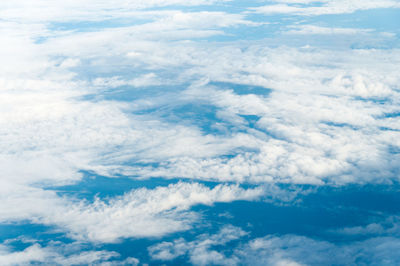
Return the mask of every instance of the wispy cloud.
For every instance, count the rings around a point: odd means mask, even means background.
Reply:
[[[366,34],[371,32],[374,30],[368,29],[346,28],[335,28],[323,27],[312,25],[301,25],[299,26],[293,26],[289,28],[291,29],[287,31],[284,33],[291,34],[304,34],[331,35],[347,35],[362,34]]]
[[[216,202],[230,202],[236,200],[255,200],[263,195],[263,188],[243,189],[236,185],[217,185],[213,189],[196,183],[180,183],[166,187],[158,187],[152,190],[143,188],[132,191],[122,196],[114,198],[107,202],[97,198],[93,203],[60,197],[54,192],[3,183],[0,210],[0,221],[5,222],[25,220],[46,225],[55,225],[66,231],[70,237],[81,241],[104,242],[115,242],[123,238],[136,237],[148,237],[161,236],[175,232],[189,229],[191,225],[199,217],[196,213],[189,211],[192,206],[200,204],[211,205]]]
[[[400,4],[398,1],[390,0],[379,1],[371,0],[366,1],[356,0],[347,1],[345,0],[335,0],[331,1],[274,1],[280,4],[273,4],[252,8],[249,9],[257,13],[267,14],[289,14],[310,16],[314,16],[332,14],[344,14],[351,13],[355,12],[359,10],[363,10],[383,8],[400,8]],[[315,3],[321,3],[321,5],[315,5]],[[306,4],[300,6],[296,4]]]
[[[0,245],[0,260],[2,264],[6,266],[17,265],[24,265],[41,263],[44,264],[69,265],[97,264],[106,265],[138,265],[139,263],[138,259],[131,257],[121,260],[117,257],[121,256],[117,253],[104,250],[102,251],[86,251],[76,254],[70,254],[66,248],[61,248],[55,244],[55,246],[43,247],[38,244],[34,244],[21,251],[12,251],[7,245]],[[68,248],[72,249],[75,248],[71,246]]]

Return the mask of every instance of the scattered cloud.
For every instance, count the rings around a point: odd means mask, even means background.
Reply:
[[[398,66],[400,62],[400,51],[394,46],[384,50],[359,39],[362,49],[313,45],[325,36],[339,36],[344,39],[354,36],[379,36],[378,40],[397,42],[396,33],[380,32],[376,29],[334,27],[327,23],[305,24],[297,19],[330,14],[349,14],[363,10],[400,8],[398,0],[348,1],[276,0],[267,5],[245,9],[225,0],[207,0],[101,1],[87,0],[59,2],[15,0],[1,2],[0,125],[0,223],[26,222],[51,226],[75,242],[116,243],[128,238],[155,238],[190,229],[202,216],[191,207],[240,200],[263,200],[283,204],[293,203],[307,191],[291,190],[291,184],[306,184],[344,186],[355,183],[364,184],[398,182],[400,167],[400,103]],[[372,236],[367,240],[341,245],[299,236],[268,236],[243,243],[229,253],[214,248],[245,238],[248,234],[236,226],[224,226],[219,233],[201,235],[190,242],[182,238],[162,242],[148,249],[154,260],[171,260],[186,255],[194,265],[225,264],[301,265],[312,263],[330,264],[330,254],[342,264],[357,263],[396,264],[398,218],[393,216],[382,222],[373,221],[368,225],[341,228],[336,234]],[[134,258],[119,261],[119,253],[104,250],[67,253],[56,247],[34,243],[22,250],[14,250],[4,242],[0,247],[1,265],[37,263],[70,264],[136,265],[139,261]],[[70,196],[60,196],[57,186],[77,184],[83,180],[82,170],[109,178],[130,177],[132,182],[156,177],[164,179],[193,179],[154,188],[136,188],[120,196],[83,200]],[[280,27],[253,13],[297,15],[295,20],[283,22]],[[242,40],[242,35],[251,36],[254,31],[264,32],[254,37]],[[201,181],[215,181],[213,186],[202,185]],[[213,37],[229,37],[227,42]],[[279,187],[281,183],[290,184],[285,188]],[[307,43],[298,46],[299,39]]]
[[[335,245],[329,242],[321,241],[299,236],[288,235],[280,237],[269,236],[250,241],[243,249],[237,251],[238,256],[242,256],[241,263],[255,265],[288,265],[284,263],[290,262],[290,265],[330,264],[369,264],[390,265],[397,264],[400,259],[395,250],[399,247],[400,241],[396,238],[373,238],[363,241],[350,243],[345,245]]]
[[[102,0],[101,1],[89,0],[80,1],[74,0],[62,3],[55,3],[49,0],[30,1],[18,0],[11,2],[4,2],[0,4],[2,11],[2,17],[7,20],[15,20],[31,22],[43,22],[56,21],[60,22],[75,21],[81,21],[83,18],[87,21],[100,21],[106,19],[124,18],[135,15],[136,11],[145,9],[170,6],[195,6],[204,5],[221,4],[225,2],[229,2],[229,0],[196,0],[192,1],[172,0],[159,0],[145,1],[139,0],[130,1],[118,0],[112,4],[108,1]],[[22,9],[27,12],[21,12]]]
[[[69,254],[69,252],[56,245],[47,247],[43,247],[38,244],[34,244],[21,251],[12,251],[9,246],[0,245],[0,260],[1,264],[6,266],[17,265],[28,265],[40,263],[42,264],[65,265],[83,265],[87,264],[94,265],[138,265],[140,261],[135,258],[131,257],[120,261],[118,258],[120,254],[113,252],[102,250],[104,251],[85,251],[77,253]]]
[[[348,264],[369,264],[390,265],[397,264],[400,258],[395,251],[399,246],[400,242],[397,238],[387,237],[382,237],[372,238],[362,241],[356,241],[342,245],[336,245],[332,243],[301,236],[293,235],[274,236],[270,235],[261,238],[257,238],[246,242],[242,240],[236,247],[230,247],[228,252],[228,245],[216,248],[223,243],[212,241],[222,234],[220,233],[207,237],[211,240],[202,240],[203,235],[194,241],[188,242],[183,239],[178,239],[172,242],[163,242],[149,248],[149,252],[153,259],[167,261],[188,254],[190,262],[194,265],[207,265],[211,264],[226,265],[266,265],[270,266],[287,265],[299,266],[297,265]],[[230,239],[243,239],[244,234],[235,234],[232,230]],[[231,255],[223,254],[226,252]]]
[[[213,247],[218,246],[224,246],[225,244],[242,237],[247,234],[241,229],[230,225],[226,225],[217,233],[213,235],[199,235],[195,241],[188,242],[181,238],[176,240],[173,242],[164,242],[155,245],[148,248],[151,257],[154,260],[168,261],[187,254],[189,255],[190,261],[193,265],[237,265],[237,261],[236,258],[228,258],[222,253],[212,250]]]
[[[113,243],[125,238],[158,237],[175,232],[190,229],[192,224],[200,217],[195,212],[189,211],[192,206],[201,204],[206,205],[211,205],[216,202],[229,202],[237,200],[256,200],[263,195],[263,188],[245,189],[241,188],[237,185],[224,185],[220,184],[212,188],[196,183],[178,183],[163,187],[158,187],[152,190],[143,188],[130,191],[123,196],[112,198],[107,201],[96,198],[94,202],[89,202],[57,196],[56,192],[14,185],[2,186],[2,192],[0,208],[0,221],[9,222],[26,220],[36,223],[47,225],[54,225],[67,233],[69,237],[82,241]]]
[[[312,25],[303,25],[299,26],[293,26],[289,28],[291,29],[285,32],[287,34],[302,34],[306,35],[310,34],[323,35],[349,35],[362,34],[366,34],[372,32],[372,30],[370,29],[347,28],[337,28],[323,27]]]
[[[281,1],[273,1],[280,4],[274,4],[261,6],[249,9],[255,12],[268,15],[269,14],[288,14],[309,16],[313,16],[335,14],[344,14],[351,13],[355,12],[359,10],[363,10],[383,8],[400,8],[400,2],[393,0],[385,0],[381,1],[369,0],[365,1],[357,0],[345,1],[347,0],[319,1],[287,1],[285,0]],[[321,3],[321,5],[316,5],[313,3]],[[300,6],[297,4],[305,4]]]

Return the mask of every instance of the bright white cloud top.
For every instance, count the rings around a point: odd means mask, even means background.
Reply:
[[[366,264],[393,265],[400,262],[396,249],[400,244],[399,222],[400,209],[395,196],[399,188],[400,166],[400,67],[399,33],[400,2],[396,0],[268,1],[213,0],[95,1],[5,0],[0,6],[0,265],[50,264],[55,265],[140,265],[145,264],[244,265],[316,265],[362,263]],[[333,253],[342,255],[332,258]]]

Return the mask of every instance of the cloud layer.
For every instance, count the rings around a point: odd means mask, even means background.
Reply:
[[[400,163],[400,97],[398,67],[400,60],[398,33],[395,27],[378,27],[373,22],[363,26],[346,24],[339,15],[353,16],[363,23],[362,11],[396,12],[400,7],[399,1],[341,1],[279,0],[245,4],[240,1],[212,0],[96,1],[92,0],[57,2],[46,0],[32,1],[19,0],[0,2],[0,58],[0,225],[33,224],[46,226],[63,235],[71,244],[23,238],[24,246],[16,249],[16,239],[3,239],[0,245],[0,261],[2,265],[20,265],[32,263],[62,264],[134,265],[140,263],[134,254],[128,257],[101,247],[106,243],[118,244],[133,238],[161,239],[147,250],[155,261],[171,261],[185,257],[193,264],[202,265],[212,264],[295,265],[333,262],[327,259],[334,250],[340,263],[398,263],[398,257],[383,258],[398,247],[396,214],[391,214],[381,223],[374,222],[332,230],[338,236],[368,235],[367,240],[341,245],[300,235],[280,235],[255,236],[241,228],[224,224],[218,233],[204,233],[188,239],[181,237],[165,240],[161,238],[193,229],[196,223],[205,222],[203,213],[196,211],[195,206],[238,201],[266,201],[275,204],[293,204],[310,191],[297,185],[345,187],[356,184],[395,184],[399,181]],[[87,198],[83,189],[71,194],[62,192],[66,185],[80,187],[85,180],[84,173],[113,180],[125,178],[132,184],[145,184],[132,189],[115,189],[119,193],[103,196],[101,186],[93,186]],[[166,182],[161,185],[152,185],[157,178]],[[338,20],[334,24],[324,14]],[[82,246],[93,245],[93,250]]]

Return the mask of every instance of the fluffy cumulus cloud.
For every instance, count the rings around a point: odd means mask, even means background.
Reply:
[[[284,263],[291,265],[336,264],[355,264],[378,265],[391,265],[399,263],[399,257],[395,254],[400,242],[397,238],[374,238],[346,245],[335,245],[327,242],[315,240],[303,237],[287,235],[289,236],[275,237],[270,236],[263,238],[253,240],[243,249],[238,252],[243,256],[245,264],[260,265],[288,265]]]
[[[129,265],[139,265],[139,260],[133,257],[130,257],[123,260],[119,259],[119,254],[115,252],[103,251],[87,251],[75,254],[64,250],[58,246],[42,247],[38,244],[34,244],[21,251],[12,251],[7,245],[0,245],[0,260],[2,264],[6,266],[13,265],[50,264],[55,265]],[[73,247],[72,249],[79,247]]]
[[[398,93],[395,86],[398,81],[394,62],[399,61],[398,51],[377,51],[359,50],[351,55],[343,51],[338,52],[310,49],[252,47],[245,51],[232,47],[199,47],[187,44],[176,43],[176,48],[164,42],[155,46],[140,46],[132,57],[132,49],[123,45],[134,38],[112,31],[89,35],[85,33],[59,38],[74,39],[73,43],[81,43],[79,47],[70,46],[62,51],[54,50],[60,42],[53,40],[40,44],[27,41],[37,53],[19,54],[20,60],[43,60],[43,64],[18,68],[11,67],[3,78],[2,103],[2,153],[5,173],[28,182],[39,170],[42,180],[49,179],[78,177],[73,171],[80,169],[94,170],[107,175],[118,172],[139,176],[159,176],[242,181],[294,181],[298,183],[335,183],[368,181],[377,178],[394,178],[398,167],[398,156],[390,152],[392,147],[398,147],[397,116]],[[160,110],[173,111],[187,105],[214,108],[217,121],[203,121],[220,134],[209,134],[187,119],[181,119],[181,124]],[[120,57],[120,67],[149,67],[154,70],[149,74],[140,74],[137,78],[126,80],[122,77],[86,79],[82,80],[72,70],[78,71],[83,68],[93,71],[114,71],[105,67]],[[149,96],[146,91],[134,88],[146,84],[161,84],[154,71],[163,71],[171,66],[170,73],[177,76],[177,80],[166,80],[175,88],[177,81],[184,83],[193,81],[194,75],[202,74],[208,78],[197,82],[180,92],[173,88],[166,90],[164,95]],[[211,85],[210,80],[237,82],[274,89],[268,95],[256,95],[250,90],[246,93],[236,93],[234,83],[228,91],[224,85]],[[102,99],[101,91],[109,87],[128,86],[132,84],[129,93],[138,95],[129,102]],[[121,167],[123,163],[136,161],[162,163],[157,169],[131,166]],[[86,94],[101,94],[96,101],[80,101]],[[256,126],[250,127],[245,116],[254,116]],[[113,50],[109,51],[113,38],[122,38]],[[47,175],[40,162],[53,171],[64,170]],[[95,36],[103,36],[100,46],[93,43]],[[39,58],[42,45],[49,54]],[[38,78],[44,70],[49,75],[45,80]],[[315,60],[327,62],[325,66],[315,66]],[[10,45],[9,49],[17,53],[20,47]],[[69,59],[54,56],[61,51]],[[176,113],[176,119],[184,118],[185,113]],[[234,55],[236,63],[232,66],[229,62]],[[80,60],[75,59],[77,51],[81,51]],[[182,72],[179,67],[183,65],[188,67]],[[233,158],[220,158],[226,155],[234,155]],[[23,161],[28,167],[18,167]],[[85,52],[81,47],[92,47]],[[17,88],[25,93],[16,93]],[[49,160],[55,164],[45,164]]]
[[[201,235],[195,241],[188,242],[181,238],[176,240],[173,242],[163,242],[154,246],[149,247],[149,252],[153,260],[164,261],[168,261],[184,255],[188,253],[191,261],[194,265],[233,265],[237,264],[237,258],[227,258],[224,254],[212,249],[212,247],[221,246],[232,241],[240,238],[247,234],[242,229],[229,225],[222,228],[216,235]]]
[[[189,211],[190,207],[197,204],[211,205],[216,202],[230,202],[234,200],[253,200],[258,198],[263,194],[263,190],[258,188],[245,190],[233,185],[218,185],[211,189],[199,184],[178,183],[167,187],[161,187],[151,190],[144,188],[132,191],[122,196],[105,201],[96,199],[93,203],[58,197],[55,192],[25,187],[3,187],[0,217],[1,222],[8,222],[24,220],[29,220],[35,223],[50,225],[55,225],[65,230],[70,237],[78,240],[98,242],[116,242],[122,238],[135,237],[149,237],[160,236],[174,232],[189,229],[198,216],[196,213]]]
[[[211,125],[219,134],[220,143],[234,141],[211,157],[211,153],[205,158],[199,153],[195,156],[176,156],[163,163],[161,167],[145,169],[132,168],[131,172],[140,171],[142,175],[175,176],[224,180],[276,181],[306,183],[331,183],[368,182],[385,178],[397,178],[398,164],[398,156],[392,152],[390,147],[397,146],[398,127],[396,126],[399,95],[396,88],[396,71],[390,60],[382,62],[386,52],[378,51],[357,51],[350,55],[344,52],[334,54],[339,60],[334,60],[330,51],[286,49],[255,49],[250,52],[239,52],[241,59],[240,69],[244,72],[249,72],[256,76],[260,86],[276,88],[269,93],[267,89],[263,89],[267,95],[255,95],[249,88],[247,94],[237,93],[234,84],[225,91],[226,85],[196,84],[177,97],[174,103],[164,102],[156,103],[148,108],[176,108],[170,105],[182,105],[200,102],[201,106],[215,106],[217,123]],[[250,77],[244,75],[232,78],[232,67],[227,68],[215,65],[212,73],[207,72],[211,77],[224,82],[237,78],[238,82]],[[311,57],[327,62],[325,66],[314,66]],[[369,57],[369,63],[362,67],[349,61],[365,63],[365,55]],[[397,52],[389,51],[393,61],[397,61]],[[250,129],[248,117],[253,116],[254,126]],[[216,53],[212,54],[222,61],[226,59]],[[283,61],[282,54],[287,55],[287,61]],[[220,157],[227,154],[235,156],[222,158]],[[376,69],[377,64],[381,65],[381,70]],[[281,65],[282,69],[275,69]]]
[[[260,238],[253,239],[249,241],[243,241],[234,248],[228,249],[224,246],[225,243],[242,238],[246,235],[242,230],[227,226],[215,235],[207,236],[201,235],[198,239],[189,242],[183,239],[178,239],[171,242],[163,242],[149,248],[149,252],[152,258],[155,262],[162,261],[168,261],[180,256],[187,255],[193,265],[267,265],[273,266],[288,265],[292,266],[307,265],[330,265],[334,264],[345,265],[353,264],[376,265],[393,265],[399,263],[400,258],[397,254],[396,250],[399,246],[400,242],[398,238],[388,237],[376,237],[361,241],[355,241],[351,243],[343,245],[336,245],[329,242],[296,235],[284,235],[279,237],[270,235]],[[229,238],[223,234],[233,229],[234,231],[229,233]]]
[[[398,66],[400,62],[400,52],[396,47],[397,34],[373,27],[344,27],[298,20],[302,15],[306,20],[318,15],[351,14],[361,10],[384,9],[398,10],[399,1],[342,1],[276,0],[245,7],[236,1],[212,0],[96,1],[92,0],[56,2],[45,0],[31,1],[18,0],[0,2],[0,37],[0,223],[30,223],[52,226],[74,243],[119,243],[127,239],[161,237],[188,230],[203,217],[193,206],[263,199],[269,202],[290,203],[308,191],[281,188],[280,183],[343,186],[350,184],[390,183],[398,181],[400,168],[400,104]],[[190,241],[183,238],[159,242],[148,249],[153,260],[171,260],[185,256],[195,265],[243,263],[279,265],[300,265],[316,262],[329,263],[326,258],[332,250],[342,254],[339,260],[344,263],[368,262],[385,263],[384,256],[398,246],[397,238],[388,234],[397,230],[397,215],[390,215],[384,223],[344,227],[333,232],[340,235],[374,235],[369,240],[342,246],[299,236],[269,236],[245,241],[232,252],[222,252],[218,248],[246,238],[249,234],[238,227],[224,225],[218,234],[203,234]],[[0,245],[0,265],[22,265],[31,263],[129,265],[139,263],[135,256],[122,258],[118,252],[100,249],[82,251],[76,246],[71,250],[59,243],[43,244],[39,240],[19,250],[5,242]],[[151,186],[131,189],[107,197],[100,195],[87,198],[79,194],[63,194],[61,186],[79,186],[84,180],[84,171],[113,180],[128,177],[131,183],[142,182]],[[289,22],[280,21],[281,26],[268,20],[270,14],[296,15]],[[340,44],[340,49],[322,38],[333,35],[352,40]],[[314,247],[313,261],[305,259],[306,248]],[[164,185],[152,186],[153,178],[164,179]],[[382,43],[394,46],[386,49],[378,49]],[[388,262],[399,262],[394,256]]]

